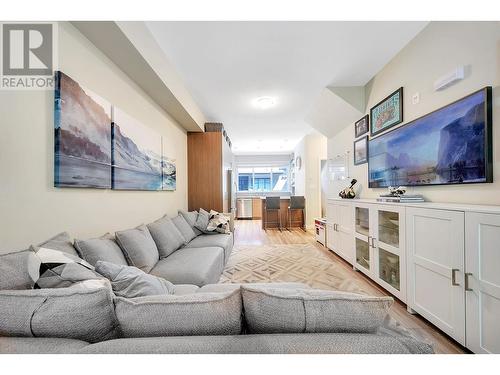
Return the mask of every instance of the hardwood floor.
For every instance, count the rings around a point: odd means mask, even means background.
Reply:
[[[281,231],[274,229],[262,230],[260,220],[237,220],[235,224],[235,246],[242,245],[294,244],[312,244],[333,261],[351,271],[354,282],[358,283],[365,289],[367,289],[375,295],[390,295],[389,293],[361,273],[353,270],[351,265],[325,247],[320,244],[316,241],[312,232],[305,232],[300,229],[286,230]],[[391,311],[391,315],[416,336],[424,339],[434,344],[435,352],[444,354],[448,353],[452,354],[469,353],[469,351],[456,342],[430,323],[418,315],[413,315],[407,312],[406,305],[395,298],[395,303]]]

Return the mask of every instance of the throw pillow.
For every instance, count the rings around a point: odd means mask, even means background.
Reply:
[[[110,280],[113,291],[116,296],[128,298],[145,297],[143,296],[160,295],[173,294],[175,289],[174,285],[168,281],[159,277],[147,274],[138,268],[131,266],[118,265],[108,262],[102,261],[98,261],[96,265],[96,272]]]
[[[166,216],[152,223],[147,225],[152,237],[155,242],[157,246],[160,258],[167,257],[184,244],[184,237],[174,224],[171,219]]]
[[[121,248],[129,264],[138,268],[148,273],[156,264],[159,260],[159,253],[155,243],[147,227],[142,225],[137,228],[121,231],[115,233],[117,242]]]
[[[107,280],[102,280],[98,285],[78,284],[68,288],[29,290],[18,290],[0,291],[0,336],[21,337],[49,337],[77,339],[93,343],[118,337],[118,323],[115,315],[111,289]]]
[[[33,251],[29,250],[23,250],[25,251],[0,255],[0,290],[8,290],[31,289],[34,284],[28,270],[28,260]]]
[[[205,234],[211,234],[214,232],[207,229],[209,222],[210,218],[210,214],[202,208],[200,208],[199,211],[195,224],[195,228]]]
[[[77,256],[79,255],[77,251],[73,245],[71,238],[67,232],[61,232],[55,236],[45,241],[38,245],[38,247],[44,247],[52,249],[61,251],[67,253],[71,255]]]
[[[84,260],[77,257],[61,251],[42,247],[38,248],[31,247],[32,252],[28,260],[28,271],[34,284],[34,289],[47,288],[64,288],[83,281],[90,280],[97,280],[102,278],[99,274],[95,273],[92,266]]]
[[[192,228],[187,222],[182,215],[178,215],[171,220],[183,236],[184,240],[184,244],[186,244],[196,237],[196,235]]]
[[[392,297],[374,297],[334,291],[311,289],[281,289],[270,287],[263,287],[242,285],[241,289],[245,313],[246,322],[250,333],[327,333],[336,332],[359,333],[373,333],[382,325],[393,302]]]
[[[200,230],[195,227],[196,220],[198,216],[198,212],[197,211],[193,211],[189,212],[184,210],[178,210],[178,214],[184,217],[184,218],[192,228],[196,235],[197,236],[203,233]]]
[[[230,227],[229,223],[231,219],[227,216],[223,214],[217,212],[211,209],[210,214],[210,218],[207,227],[207,231],[221,233],[226,234],[231,234]]]
[[[230,292],[220,293],[197,293],[185,295],[172,295],[143,297],[132,299],[128,299],[120,297],[115,297],[115,309],[122,333],[126,337],[188,336],[221,335],[237,335],[241,333],[242,320],[241,320],[242,308],[240,290],[235,290]]]
[[[127,265],[127,262],[120,247],[119,247],[114,238],[111,234],[107,233],[101,237],[84,240],[75,239],[75,246],[82,258],[94,266],[100,260],[123,265]]]

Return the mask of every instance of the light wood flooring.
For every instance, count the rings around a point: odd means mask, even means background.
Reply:
[[[359,284],[362,289],[370,290],[373,295],[390,295],[390,294],[361,273],[353,270],[351,265],[325,247],[318,243],[315,239],[312,232],[305,232],[300,229],[294,229],[290,231],[284,230],[281,232],[276,229],[261,230],[261,220],[237,220],[235,224],[235,246],[242,245],[260,245],[283,244],[312,244],[331,259],[331,261],[335,262],[350,271],[349,275],[352,275],[352,281]],[[435,351],[442,354],[449,353],[453,354],[468,353],[468,350],[464,348],[434,326],[418,315],[413,315],[407,312],[406,305],[396,299],[390,314],[397,320],[408,330],[412,332],[415,336],[420,337],[434,344]]]

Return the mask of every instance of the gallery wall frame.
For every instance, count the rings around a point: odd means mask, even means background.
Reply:
[[[370,136],[373,137],[403,122],[404,121],[403,114],[403,87],[401,87],[390,94],[370,109]]]
[[[367,114],[357,121],[355,123],[355,138],[357,138],[369,132],[369,115]]]
[[[353,149],[354,165],[359,165],[367,163],[369,154],[368,155],[369,150],[368,145],[369,140],[368,139],[368,135],[365,136],[354,141],[353,145]]]

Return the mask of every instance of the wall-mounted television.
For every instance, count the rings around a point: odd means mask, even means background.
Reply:
[[[483,183],[493,182],[492,161],[492,87],[486,87],[433,112],[370,140],[369,145],[368,171],[369,187],[374,188],[393,186],[408,186]]]

